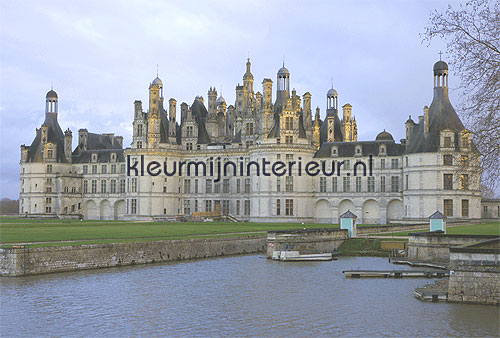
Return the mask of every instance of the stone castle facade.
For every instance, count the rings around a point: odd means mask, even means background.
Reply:
[[[144,110],[141,100],[134,103],[132,144],[129,148],[123,148],[123,138],[112,134],[93,134],[82,128],[78,131],[78,146],[72,150],[72,132],[68,129],[63,133],[57,121],[59,96],[52,90],[46,94],[45,120],[30,146],[21,145],[21,169],[20,214],[65,217],[80,215],[87,219],[118,219],[147,220],[216,209],[239,220],[275,222],[314,222],[337,223],[340,215],[349,210],[359,217],[358,222],[384,224],[390,221],[423,220],[437,210],[452,218],[481,219],[480,182],[476,150],[448,98],[448,66],[443,60],[434,64],[434,99],[416,122],[409,118],[405,124],[406,137],[398,143],[385,129],[372,141],[357,141],[357,126],[350,103],[343,104],[341,119],[337,91],[332,88],[327,93],[326,118],[321,120],[319,107],[313,114],[310,92],[299,96],[293,88],[290,92],[290,72],[284,66],[277,72],[275,98],[273,98],[273,80],[262,80],[262,92],[255,92],[250,60],[248,59],[242,85],[236,86],[236,101],[229,106],[213,87],[209,89],[206,105],[203,97],[196,97],[191,105],[182,102],[178,115],[176,99],[171,98],[165,110],[163,82],[157,77],[150,83],[148,109]],[[173,168],[176,163],[193,161],[221,167],[228,162],[247,165],[263,158],[271,162],[294,163],[288,176],[258,175],[254,166],[249,176],[232,172],[219,180],[208,175],[143,175],[127,174],[130,164],[158,162]],[[298,162],[316,161],[327,170],[316,175],[299,175]],[[372,158],[372,176],[353,175],[353,170],[358,160],[368,164]],[[333,163],[343,162],[343,173],[330,174]]]

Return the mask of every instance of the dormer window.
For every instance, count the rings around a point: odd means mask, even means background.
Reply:
[[[379,150],[379,154],[382,155],[386,155],[386,146],[384,145],[380,145]]]
[[[444,137],[443,147],[448,148],[452,147],[451,146],[451,137],[447,136],[448,137]]]
[[[470,146],[470,133],[468,130],[464,130],[461,132],[460,143],[461,143],[460,146],[462,148],[469,148]]]
[[[114,162],[116,161],[116,155],[117,154],[113,153],[111,155],[111,161]]]
[[[92,162],[97,162],[97,154],[93,153],[95,154],[92,154]]]
[[[336,146],[332,146],[331,151],[331,156],[333,157],[337,157],[338,155],[338,147]]]
[[[356,145],[355,152],[355,156],[361,156],[362,154],[362,148],[359,144],[357,147]]]

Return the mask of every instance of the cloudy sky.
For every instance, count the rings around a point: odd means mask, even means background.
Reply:
[[[291,73],[291,85],[301,95],[308,90],[312,94],[312,107],[319,106],[324,117],[327,91],[331,86],[331,78],[339,94],[339,104],[351,103],[358,124],[359,140],[373,140],[378,132],[387,129],[398,140],[404,137],[404,123],[410,114],[416,118],[431,101],[433,83],[432,66],[445,46],[443,42],[435,41],[429,46],[422,44],[419,34],[424,31],[431,9],[444,10],[449,1],[233,1],[32,1],[0,0],[0,197],[18,198],[20,145],[31,143],[44,118],[45,94],[52,86],[59,96],[59,122],[63,130],[70,128],[75,136],[80,127],[96,133],[113,133],[124,136],[126,145],[130,144],[134,100],[147,101],[149,83],[155,78],[157,65],[164,84],[164,97],[191,104],[196,95],[206,96],[209,86],[222,87],[225,100],[234,104],[236,85],[242,82],[247,56],[251,58],[256,90],[261,90],[262,78],[274,78],[283,61]],[[451,99],[455,104],[459,101],[453,89],[458,86],[457,78],[450,76]]]

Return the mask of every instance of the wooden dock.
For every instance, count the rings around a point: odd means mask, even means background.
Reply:
[[[379,270],[347,270],[342,272],[344,273],[346,278],[441,278],[450,276],[448,271],[424,270],[385,270],[387,271]]]

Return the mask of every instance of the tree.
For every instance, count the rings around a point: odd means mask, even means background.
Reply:
[[[433,38],[443,38],[447,44],[447,53],[452,57],[449,61],[453,68],[454,74],[461,79],[460,89],[462,98],[457,109],[466,127],[471,131],[473,140],[481,155],[482,184],[493,191],[498,188],[500,180],[500,36],[500,1],[474,0],[460,5],[458,9],[454,9],[451,5],[442,13],[436,10],[430,13],[429,25],[422,34],[423,40],[429,44]]]

